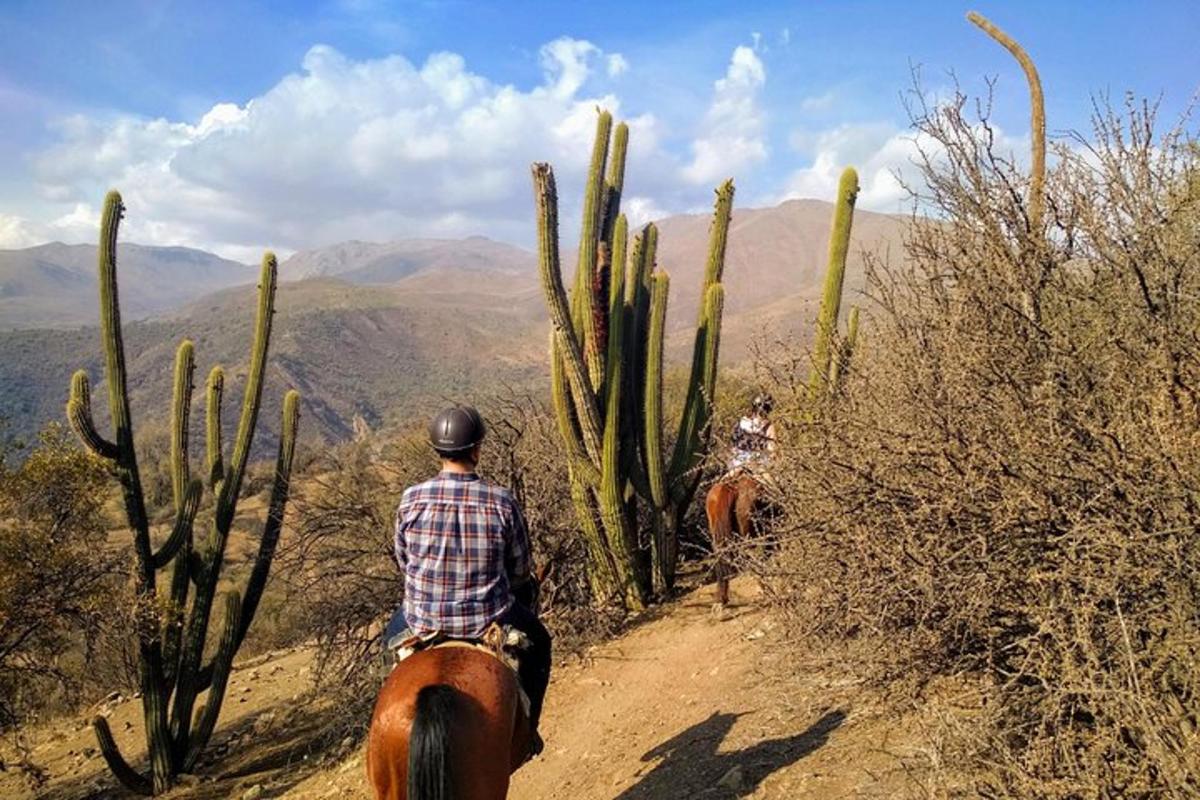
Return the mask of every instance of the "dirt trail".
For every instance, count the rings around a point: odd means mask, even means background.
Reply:
[[[705,587],[662,609],[622,637],[593,649],[580,662],[556,667],[543,722],[547,752],[517,773],[509,797],[533,800],[652,800],[682,798],[804,798],[897,797],[914,788],[899,762],[912,738],[899,723],[875,714],[856,686],[797,669],[783,658],[771,618],[756,604],[749,583],[735,582],[735,604],[720,618],[711,611],[711,587]],[[311,767],[297,744],[320,729],[322,715],[300,708],[285,712],[307,669],[308,654],[300,650],[236,671],[217,744],[230,749],[220,777],[171,792],[171,798],[241,797],[247,793],[290,798],[368,797],[360,747]],[[40,731],[35,753],[55,774],[43,796],[55,798],[116,797],[87,731],[75,726],[68,731]],[[125,701],[110,710],[118,738],[133,741],[137,733],[138,703]],[[30,796],[9,778],[0,773],[0,797]]]

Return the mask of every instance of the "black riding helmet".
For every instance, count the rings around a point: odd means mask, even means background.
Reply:
[[[755,412],[765,414],[769,414],[773,408],[773,399],[769,393],[763,392],[759,392],[754,398],[752,402],[752,407]]]
[[[432,446],[439,454],[456,455],[468,451],[483,441],[486,431],[482,417],[474,407],[457,405],[440,411],[431,422],[429,430],[429,439]]]

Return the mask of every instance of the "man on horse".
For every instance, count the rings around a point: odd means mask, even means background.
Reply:
[[[404,605],[388,627],[388,636],[407,626],[415,635],[440,635],[451,639],[478,640],[493,623],[515,629],[527,635],[531,646],[520,655],[518,677],[529,699],[534,754],[542,749],[537,727],[551,672],[551,637],[536,615],[537,584],[533,576],[531,546],[523,516],[511,491],[480,478],[476,471],[486,430],[480,414],[470,406],[453,406],[437,414],[430,425],[428,440],[443,462],[439,475],[405,490],[395,519],[395,557],[405,575]]]

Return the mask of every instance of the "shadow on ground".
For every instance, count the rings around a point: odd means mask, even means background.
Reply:
[[[843,723],[847,716],[844,710],[834,710],[826,713],[803,732],[790,736],[764,741],[738,751],[718,752],[719,747],[741,714],[716,713],[642,755],[643,763],[663,759],[636,784],[618,795],[614,800],[660,800],[667,797],[686,797],[694,795],[733,797],[751,793],[763,780],[776,771],[795,763],[824,745],[832,732]],[[741,778],[736,789],[716,786],[735,767],[741,767]]]

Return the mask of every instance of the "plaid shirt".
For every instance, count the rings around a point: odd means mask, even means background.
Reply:
[[[404,615],[415,633],[441,632],[454,637],[480,636],[489,624],[508,611],[514,601],[511,590],[529,580],[532,567],[529,541],[524,519],[510,491],[479,478],[475,473],[442,472],[435,478],[406,489],[397,511],[395,526],[395,556],[405,575]]]

